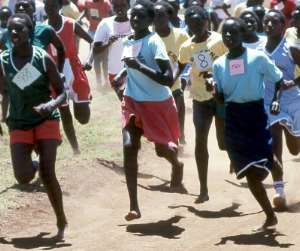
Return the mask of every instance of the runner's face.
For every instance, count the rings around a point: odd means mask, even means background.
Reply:
[[[127,12],[129,8],[129,6],[127,0],[114,0],[112,1],[113,7],[113,9],[116,14],[116,16],[120,18],[127,17]]]
[[[255,32],[257,31],[257,27],[258,25],[256,20],[254,16],[249,13],[247,14],[242,16],[242,20],[245,22],[246,26],[246,31],[250,33]]]
[[[130,17],[130,21],[132,29],[136,32],[142,31],[148,29],[149,26],[151,22],[147,12],[143,6],[139,4],[137,4],[132,10]]]
[[[232,49],[241,47],[242,45],[242,33],[238,24],[233,20],[226,20],[224,24],[222,30],[222,35],[223,41],[225,45],[228,49]]]
[[[186,23],[190,32],[194,35],[198,35],[200,36],[204,34],[208,29],[208,20],[204,20],[200,15],[196,14],[192,15],[194,16],[189,17],[186,21]]]
[[[267,36],[270,37],[277,37],[282,35],[284,31],[285,27],[285,24],[281,22],[279,14],[278,14],[274,12],[267,13],[264,19],[264,30]]]
[[[53,15],[57,15],[59,12],[60,8],[57,0],[46,0],[44,1],[45,7],[45,11],[48,17],[51,17]]]
[[[154,11],[155,11],[154,24],[156,30],[164,28],[169,25],[169,17],[167,11],[164,6],[160,5],[156,5],[158,6],[155,6]]]
[[[24,13],[28,15],[31,19],[33,19],[34,11],[34,9],[30,2],[25,0],[20,0],[22,1],[18,1],[15,6],[15,12],[18,13]]]
[[[29,30],[27,26],[25,25],[25,21],[18,17],[16,17],[9,21],[8,26],[8,31],[12,42],[14,47],[18,47],[29,41]]]

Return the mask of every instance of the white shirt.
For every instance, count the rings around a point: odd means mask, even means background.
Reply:
[[[110,37],[115,36],[119,36],[118,40],[109,46],[108,53],[108,72],[111,74],[118,74],[122,70],[124,65],[121,59],[123,52],[123,45],[122,38],[127,36],[132,33],[131,27],[129,21],[123,22],[115,22],[115,16],[111,16],[113,17],[104,18],[99,24],[95,33],[94,43],[98,42],[102,42],[104,45],[108,43]]]

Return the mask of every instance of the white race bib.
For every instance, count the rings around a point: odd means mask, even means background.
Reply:
[[[15,76],[12,81],[22,90],[29,86],[41,76],[41,74],[32,64],[28,63],[15,75]]]
[[[133,44],[127,45],[124,46],[123,52],[122,59],[127,58],[136,58],[139,54],[142,47],[142,41],[138,42],[137,42]]]
[[[244,60],[242,59],[237,59],[233,60],[230,60],[229,62],[229,66],[230,74],[231,76],[244,74],[245,73]]]
[[[203,51],[205,52],[200,52],[193,55],[193,58],[195,63],[198,70],[202,71],[206,71],[210,69],[211,69],[213,61],[211,56],[209,52],[207,51]]]
[[[65,61],[63,69],[63,72],[65,76],[65,87],[69,88],[73,83],[74,79],[74,73],[73,75],[72,67],[71,67],[69,59],[66,58]]]

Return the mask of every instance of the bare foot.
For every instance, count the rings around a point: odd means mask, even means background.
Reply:
[[[268,229],[273,227],[278,224],[278,221],[276,216],[274,215],[270,217],[267,217],[267,218],[263,224],[263,225],[253,230],[255,232],[259,232],[264,231]]]
[[[65,231],[68,226],[66,223],[62,225],[63,226],[58,227],[58,231],[56,237],[55,235],[55,239],[59,240],[63,240],[64,238]]]
[[[198,204],[203,203],[206,201],[210,200],[209,199],[208,193],[200,193],[200,194],[197,199],[196,199],[194,203]]]
[[[124,216],[125,220],[130,221],[140,218],[141,218],[141,216],[140,212],[133,210],[129,212],[128,213],[125,217]]]

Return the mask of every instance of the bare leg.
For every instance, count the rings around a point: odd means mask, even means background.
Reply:
[[[298,155],[300,152],[300,137],[297,137],[290,134],[286,128],[284,128],[284,132],[286,140],[286,142],[289,152],[293,155]]]
[[[179,93],[175,93],[177,94],[173,95],[176,105],[178,114],[178,116],[180,127],[180,131],[181,135],[179,140],[180,144],[184,144],[186,143],[185,138],[184,128],[185,118],[185,104],[183,92]]]

